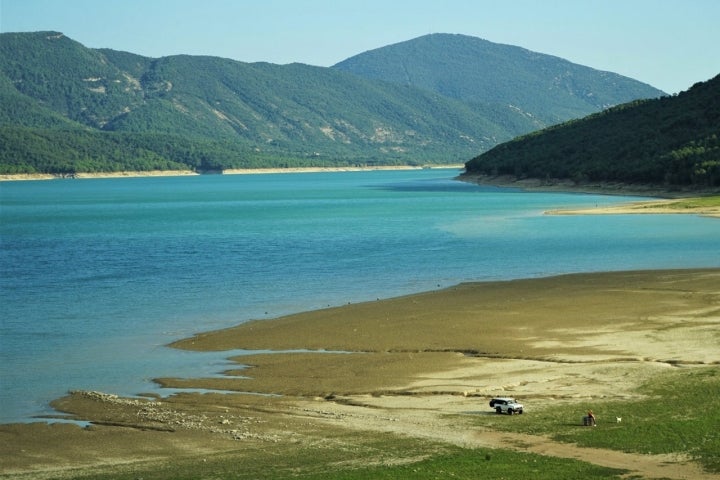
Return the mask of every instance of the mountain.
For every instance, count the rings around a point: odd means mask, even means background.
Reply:
[[[720,187],[720,75],[710,80],[693,85],[690,89],[675,96],[633,102],[615,107],[579,120],[572,121],[523,136],[497,146],[466,163],[466,175],[507,175],[517,178],[556,179],[570,179],[579,183],[596,182],[618,182],[628,184],[645,184],[667,186]]]
[[[323,68],[300,64],[245,63],[216,57],[179,55],[155,59],[107,49],[90,49],[58,32],[0,33],[0,173],[102,171],[192,168],[198,170],[279,166],[316,166],[386,164],[459,163],[501,142],[543,126],[532,105],[518,105],[430,90],[424,87],[367,78],[338,68]],[[655,89],[626,90],[615,98],[589,84],[583,86],[590,96],[596,95],[608,102],[659,94]],[[534,86],[525,73],[518,73],[532,93],[523,95],[536,104],[553,97],[540,94],[545,85]],[[452,66],[440,63],[435,68],[449,77],[463,77],[467,72],[455,61]],[[582,113],[563,106],[556,110],[557,119],[574,118]],[[510,74],[512,66],[503,66],[500,71]],[[602,79],[611,74],[596,72]]]
[[[368,78],[417,87],[474,104],[494,105],[519,111],[534,119],[539,128],[574,118],[579,118],[615,105],[637,99],[664,96],[664,92],[641,82],[610,72],[600,71],[573,63],[557,57],[534,52],[515,46],[499,44],[471,36],[452,34],[430,34],[418,38],[362,53],[336,64],[333,68]]]

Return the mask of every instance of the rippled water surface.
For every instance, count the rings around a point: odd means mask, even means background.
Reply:
[[[0,422],[19,421],[50,412],[46,403],[72,389],[90,389],[128,395],[158,390],[150,379],[162,376],[216,375],[227,367],[228,352],[206,354],[177,351],[164,346],[175,339],[257,318],[269,318],[288,313],[439,288],[466,281],[505,279],[584,271],[720,266],[720,220],[681,215],[613,216],[545,216],[542,211],[553,208],[609,205],[637,198],[555,193],[534,193],[472,185],[454,180],[455,170],[396,171],[38,181],[0,183],[0,369]]]

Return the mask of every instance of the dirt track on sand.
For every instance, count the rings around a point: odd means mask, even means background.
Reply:
[[[211,393],[174,395],[166,399],[125,399],[106,394],[78,392],[54,403],[58,409],[94,423],[91,427],[40,424],[0,426],[0,475],[21,478],[62,478],[66,473],[101,471],[139,462],[151,464],[221,452],[283,449],[292,444],[325,441],[331,431],[389,432],[466,447],[509,448],[625,469],[642,478],[716,479],[682,456],[643,455],[585,448],[554,442],[545,437],[505,433],[495,428],[496,422],[514,418],[494,415],[486,405],[489,396],[504,395],[520,397],[528,409],[560,404],[592,406],[596,401],[635,399],[637,385],[659,373],[678,368],[716,368],[720,362],[720,270],[706,270],[588,274],[506,282],[467,284],[436,292],[305,313],[273,320],[247,323],[232,329],[201,334],[174,346],[194,350],[257,349],[285,350],[304,349],[324,351],[237,357],[238,368],[218,377],[199,379],[169,378],[157,380],[168,387],[192,387],[282,395],[274,396]],[[577,412],[570,421],[576,425],[582,412]],[[335,350],[358,353],[326,353]]]

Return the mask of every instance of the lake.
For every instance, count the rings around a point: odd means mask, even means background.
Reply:
[[[545,276],[575,272],[720,266],[720,220],[687,215],[546,216],[545,209],[610,205],[639,198],[565,193],[533,193],[507,188],[483,187],[454,180],[457,169],[418,170],[62,180],[0,183],[0,385],[0,422],[30,421],[34,416],[52,413],[47,402],[77,388],[127,395],[162,391],[150,379],[165,376],[187,377],[217,375],[228,367],[228,352],[204,353],[177,351],[164,346],[198,332],[231,326],[248,320],[447,287],[462,282]]]

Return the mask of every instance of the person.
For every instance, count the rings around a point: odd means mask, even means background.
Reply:
[[[596,419],[592,410],[589,410],[587,415],[591,425],[594,426],[596,426]]]

